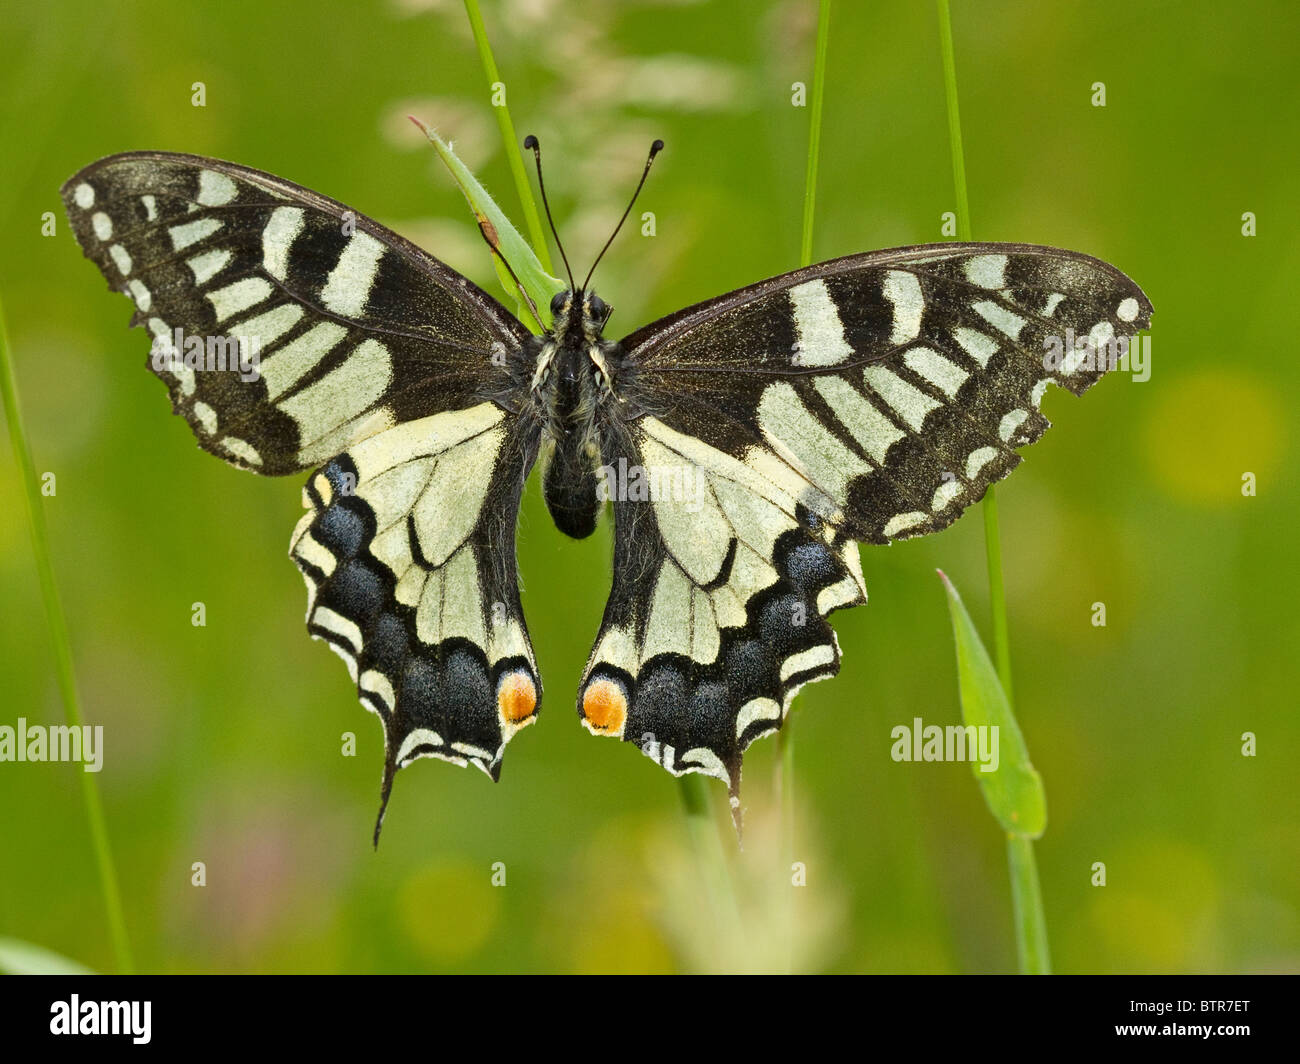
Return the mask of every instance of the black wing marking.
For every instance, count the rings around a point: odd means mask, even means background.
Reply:
[[[1106,355],[1126,351],[1127,337],[1149,326],[1151,305],[1139,287],[1112,266],[1077,253],[1019,244],[943,244],[905,248],[834,260],[757,284],[680,312],[631,335],[623,343],[634,380],[628,400],[680,431],[694,435],[728,453],[751,454],[756,462],[780,462],[807,482],[807,505],[851,539],[879,544],[944,528],[1021,460],[1015,449],[1038,439],[1050,424],[1038,408],[1049,381],[1080,395],[1114,365]]]
[[[536,720],[542,689],[519,600],[515,556],[515,527],[522,487],[537,454],[537,434],[487,401],[467,410],[428,416],[366,439],[315,472],[304,489],[305,514],[294,533],[290,551],[308,583],[308,631],[329,644],[347,663],[363,705],[378,715],[384,725],[386,754],[378,832],[396,770],[427,755],[464,765],[473,763],[497,780],[505,745],[515,732]]]
[[[511,314],[475,285],[406,240],[337,202],[280,178],[230,163],[189,155],[137,151],[100,160],[70,178],[61,191],[76,238],[113,287],[134,301],[133,325],[145,325],[154,340],[148,365],[168,384],[174,409],[188,420],[202,448],[238,466],[269,475],[310,469],[369,435],[411,418],[466,406],[509,387],[506,366],[519,356],[529,332]]]

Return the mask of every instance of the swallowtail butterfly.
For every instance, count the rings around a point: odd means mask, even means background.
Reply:
[[[1148,326],[1152,307],[1140,287],[1113,266],[1076,252],[1011,243],[942,243],[855,254],[784,274],[681,310],[613,342],[602,335],[610,310],[585,282],[554,297],[552,325],[538,336],[482,289],[400,236],[318,193],[254,169],[194,155],[136,151],[99,160],[72,177],[61,190],[77,240],[155,340],[149,361],[203,449],[240,468],[271,476],[309,472],[289,551],[307,580],[307,628],[344,658],[364,706],[382,719],[386,749],[378,832],[396,771],[422,756],[475,765],[497,780],[506,742],[538,716],[542,686],[518,598],[515,523],[526,476],[541,455],[545,499],[558,528],[574,538],[591,534],[607,499],[614,519],[613,586],[576,701],[587,730],[633,743],[674,775],[700,771],[726,782],[736,811],[743,752],[754,739],[780,729],[800,686],[838,672],[840,652],[827,615],[867,599],[857,544],[883,544],[944,529],[1020,461],[1018,451],[1049,427],[1038,406],[1050,382],[1080,395],[1114,364],[1094,350]],[[1081,341],[1050,365],[1044,355],[1062,335]]]

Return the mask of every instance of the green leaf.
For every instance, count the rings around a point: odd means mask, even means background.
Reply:
[[[15,975],[82,975],[95,974],[92,970],[59,954],[34,944],[12,938],[0,938],[0,972]]]
[[[522,286],[535,305],[543,327],[549,327],[552,320],[549,307],[552,296],[568,287],[565,283],[547,272],[529,244],[510,222],[504,213],[451,148],[436,132],[412,117],[414,122],[428,138],[465,196],[481,229],[498,252],[492,256],[498,276],[510,299],[518,305],[520,319],[531,328],[535,326],[532,310],[520,299],[518,289],[501,260],[505,259],[510,265]]]
[[[964,724],[998,729],[998,768],[987,773],[978,761],[972,761],[972,768],[992,813],[1010,836],[1031,839],[1040,837],[1046,826],[1046,799],[1041,777],[1030,761],[1025,742],[992,662],[958,593],[945,574],[939,571],[947,592],[957,651],[959,686]]]

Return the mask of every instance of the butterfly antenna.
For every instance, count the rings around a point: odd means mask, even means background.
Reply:
[[[544,184],[540,154],[540,144],[536,135],[528,134],[524,141],[524,147],[531,150],[534,154],[540,192],[550,227],[565,267],[569,282],[570,290],[574,289],[574,278],[568,260],[553,219]]]
[[[476,212],[476,217],[479,229],[490,250],[506,269],[541,330],[545,331],[546,327],[543,323],[535,303],[518,278],[510,264],[501,251],[499,237],[496,228],[487,216]]]
[[[627,207],[610,237],[596,258],[583,284],[583,291],[587,288],[596,267],[612,244],[630,213],[645,183],[652,165],[656,156],[664,147],[664,140],[656,139],[652,145],[640,180]]]

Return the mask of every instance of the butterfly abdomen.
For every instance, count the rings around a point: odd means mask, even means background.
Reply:
[[[582,349],[575,345],[565,345],[557,351],[551,364],[549,381],[541,396],[547,433],[552,446],[543,479],[544,498],[558,528],[572,538],[583,539],[594,531],[602,503],[598,493],[599,452],[596,413],[599,399],[592,364]]]

